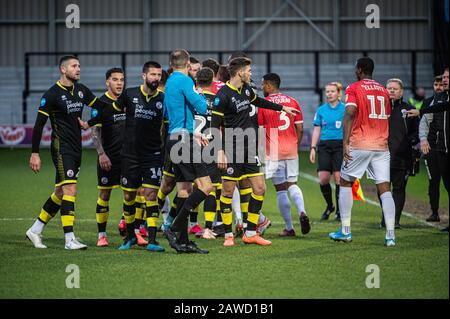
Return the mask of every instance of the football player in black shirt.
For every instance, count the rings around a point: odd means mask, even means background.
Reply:
[[[127,237],[123,245],[118,248],[125,251],[137,242],[135,231],[135,207],[136,191],[142,186],[145,199],[149,242],[148,240],[147,250],[161,252],[165,250],[156,241],[156,229],[159,213],[157,198],[157,192],[160,186],[162,171],[162,144],[161,131],[163,120],[163,104],[164,94],[157,90],[162,72],[161,64],[150,61],[144,64],[142,76],[143,82],[142,86],[126,89],[112,105],[116,110],[125,110],[126,117],[124,141],[121,155],[122,159],[121,173],[122,177],[121,183],[124,194],[124,202],[123,207],[127,228]]]
[[[41,235],[44,227],[61,208],[61,217],[65,238],[65,250],[86,249],[87,247],[76,239],[73,232],[76,189],[76,185],[80,167],[82,150],[81,137],[80,119],[84,105],[101,109],[107,105],[95,97],[87,87],[77,82],[80,77],[80,63],[78,58],[74,56],[64,56],[59,60],[60,79],[42,96],[33,132],[32,143],[32,152],[29,164],[30,168],[36,173],[40,172],[41,164],[39,153],[39,146],[45,124],[49,117],[52,126],[51,149],[51,155],[56,171],[55,190],[44,205],[39,216],[33,225],[26,233],[28,238],[36,248],[47,248],[42,242]]]
[[[252,191],[248,209],[248,225],[242,241],[247,244],[270,245],[270,241],[263,239],[256,231],[257,224],[265,193],[265,183],[263,174],[260,170],[260,164],[257,154],[257,146],[256,139],[258,127],[256,122],[251,118],[249,110],[252,104],[258,107],[281,111],[294,115],[299,111],[292,108],[275,104],[257,96],[249,85],[251,74],[251,59],[241,57],[233,59],[229,62],[230,80],[216,95],[212,120],[212,127],[219,129],[220,123],[224,122],[225,132],[223,139],[222,148],[219,152],[218,164],[220,168],[226,169],[226,174],[222,178],[222,192],[220,200],[222,219],[225,226],[225,239],[224,246],[234,246],[234,238],[231,225],[232,221],[231,206],[233,193],[237,182],[243,178],[248,177],[252,187]]]
[[[105,114],[102,118],[101,122],[92,127],[91,134],[93,142],[98,154],[97,173],[99,194],[96,209],[96,217],[98,229],[98,247],[108,246],[106,231],[106,227],[109,213],[109,201],[112,189],[120,187],[121,161],[121,151],[123,140],[123,136],[125,125],[125,112],[117,110],[112,107],[112,103],[121,95],[124,87],[124,71],[120,68],[111,68],[106,73],[106,85],[108,89],[100,99],[109,105],[110,107],[104,110]],[[96,116],[98,111],[92,108],[92,117]]]

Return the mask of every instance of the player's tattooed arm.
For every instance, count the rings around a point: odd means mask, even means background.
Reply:
[[[107,171],[111,169],[112,164],[109,158],[106,154],[102,145],[102,140],[101,136],[102,132],[101,128],[97,126],[92,127],[91,135],[94,145],[96,148],[97,152],[99,156],[99,163],[101,168]]]
[[[350,155],[350,150],[349,141],[353,122],[356,111],[356,106],[352,105],[347,105],[344,117],[343,124],[343,126],[344,136],[343,141],[344,161],[348,161],[352,159]]]

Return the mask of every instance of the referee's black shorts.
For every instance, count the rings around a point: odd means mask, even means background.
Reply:
[[[187,134],[183,137],[180,135],[175,139],[169,135],[166,141],[166,151],[169,155],[171,160],[176,182],[192,182],[198,178],[209,176],[207,164],[202,161],[198,153],[201,148],[200,146],[194,147],[193,143],[197,143],[193,138],[192,134]],[[182,152],[188,149],[188,154]]]
[[[318,167],[317,171],[327,171],[331,173],[338,171],[340,171],[343,160],[343,140],[321,140],[317,146],[318,163]]]

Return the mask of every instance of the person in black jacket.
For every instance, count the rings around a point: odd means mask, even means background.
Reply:
[[[415,159],[413,155],[413,148],[419,142],[418,133],[418,128],[419,122],[417,118],[408,118],[405,113],[414,107],[403,101],[403,82],[399,79],[393,79],[387,80],[387,89],[391,98],[391,113],[389,123],[389,136],[388,140],[391,159],[390,162],[390,178],[392,185],[392,193],[394,200],[396,209],[395,220],[395,227],[400,229],[400,218],[405,202],[405,194],[408,176],[410,175]],[[380,226],[385,227],[383,218]]]

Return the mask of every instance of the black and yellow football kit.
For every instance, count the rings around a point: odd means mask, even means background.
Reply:
[[[124,137],[125,123],[126,115],[124,111],[118,110],[111,105],[115,100],[107,92],[103,95],[99,99],[109,105],[104,110],[100,122],[95,125],[101,128],[101,142],[105,153],[111,161],[111,169],[107,171],[101,168],[99,161],[97,161],[97,167],[98,189],[112,189],[120,186],[121,168],[121,154]],[[97,109],[92,109],[92,117],[95,117],[97,113]]]

